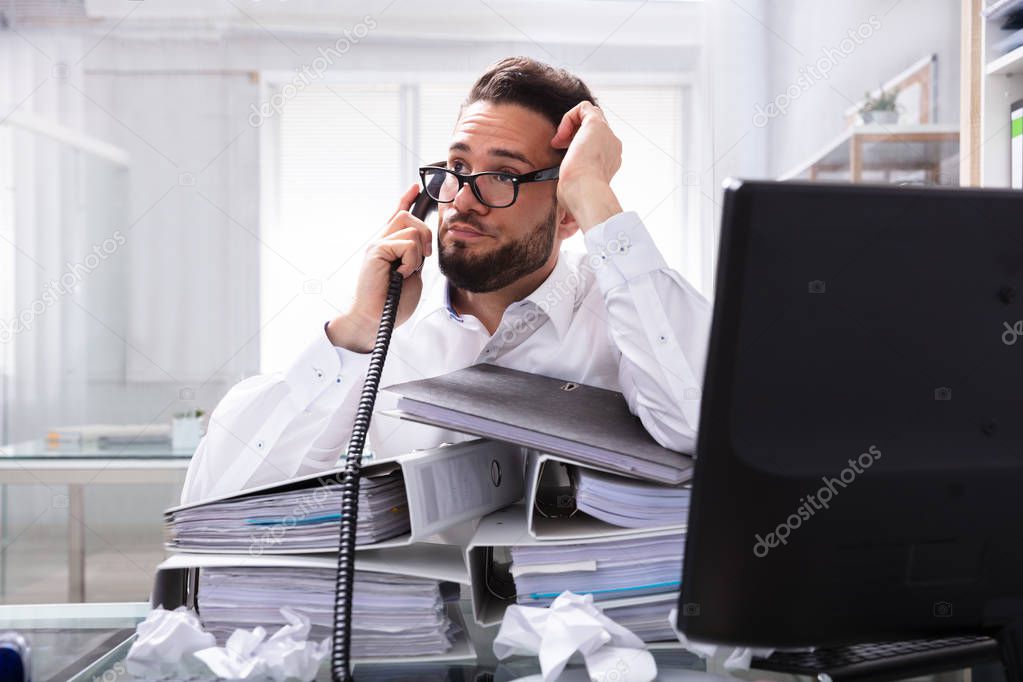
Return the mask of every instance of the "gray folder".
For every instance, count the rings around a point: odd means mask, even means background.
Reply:
[[[394,415],[405,419],[521,445],[629,476],[673,484],[689,481],[692,471],[692,457],[662,447],[648,434],[639,419],[630,412],[624,396],[614,391],[488,364],[477,364],[445,375],[388,386],[384,390],[400,397]]]

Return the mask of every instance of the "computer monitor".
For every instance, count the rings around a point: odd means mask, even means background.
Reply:
[[[1023,625],[1023,193],[1002,190],[729,181],[725,191],[713,322],[706,370],[678,620],[679,628],[694,640],[778,648],[978,633],[998,636],[1011,673],[1019,680]]]

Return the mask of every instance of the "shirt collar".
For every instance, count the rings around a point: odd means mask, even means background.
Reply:
[[[540,314],[545,314],[551,321],[559,339],[563,338],[569,327],[575,306],[575,296],[579,276],[567,262],[566,254],[561,252],[551,273],[533,292],[520,301],[510,305],[524,304],[536,308]],[[434,268],[435,274],[423,295],[416,313],[417,318],[411,325],[413,330],[426,318],[442,312],[453,320],[460,322],[464,319],[456,312],[451,303],[449,281],[439,272],[439,268]]]
[[[442,312],[458,322],[462,321],[461,316],[457,314],[451,305],[448,281],[440,272],[434,259],[427,259],[427,266],[424,270],[424,290],[420,302],[414,315],[416,319],[410,324],[413,331],[425,319]],[[432,276],[427,279],[427,269]]]
[[[524,301],[534,306],[542,313],[546,314],[553,324],[559,340],[564,337],[570,325],[575,306],[576,291],[579,283],[579,275],[569,266],[565,252],[559,253],[554,269],[550,274]]]

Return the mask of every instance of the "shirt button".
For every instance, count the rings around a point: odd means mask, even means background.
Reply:
[[[664,335],[660,335],[658,338],[661,343],[666,343],[667,341],[667,337]]]
[[[256,448],[260,450],[263,449],[264,445],[264,441],[260,440],[256,442]]]
[[[335,381],[336,384],[340,384],[342,381],[342,375],[338,374]]]
[[[315,376],[317,380],[319,380],[323,378],[324,374],[322,370],[318,368],[313,368],[313,371]]]

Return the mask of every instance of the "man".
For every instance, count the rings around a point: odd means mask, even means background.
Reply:
[[[248,378],[231,389],[211,415],[208,431],[191,460],[181,502],[185,503],[333,467],[346,447],[386,294],[391,262],[399,258],[404,279],[397,321],[379,386],[429,377],[484,362],[621,391],[652,437],[669,449],[693,452],[710,317],[709,303],[665,263],[636,212],[623,212],[609,184],[621,162],[621,146],[585,84],[573,75],[530,59],[518,57],[501,60],[480,77],[466,100],[451,139],[446,168],[430,187],[440,198],[436,255],[431,228],[408,213],[419,187],[409,187],[380,236],[366,249],[353,302],[340,316],[328,322],[286,372]],[[378,415],[371,422],[367,447],[380,457],[467,439],[461,434]],[[560,251],[561,241],[582,230],[587,254]],[[382,392],[376,410],[389,407]]]

